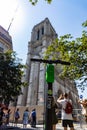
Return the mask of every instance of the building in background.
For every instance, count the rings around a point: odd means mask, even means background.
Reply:
[[[28,44],[28,50],[26,63],[27,67],[25,74],[24,80],[28,82],[29,84],[29,86],[25,88],[23,88],[23,95],[19,96],[18,99],[17,105],[20,106],[31,106],[35,105],[39,106],[43,106],[44,104],[45,99],[46,95],[45,96],[47,89],[47,84],[45,78],[46,67],[43,63],[35,62],[31,62],[31,58],[43,59],[44,55],[44,53],[47,48],[52,42],[56,37],[57,39],[57,34],[50,22],[48,18],[47,18],[41,22],[33,27],[31,35],[31,40]],[[68,79],[62,80],[58,77],[58,72],[59,74],[58,68],[55,67],[55,80],[53,84],[53,96],[54,94],[55,98],[58,98],[61,93],[68,92],[73,102],[75,108],[79,104],[77,103],[78,99],[79,98],[77,89],[74,83]]]
[[[10,36],[8,31],[6,30],[1,26],[0,27],[0,52],[4,52],[8,50],[13,50],[12,40],[11,36]]]

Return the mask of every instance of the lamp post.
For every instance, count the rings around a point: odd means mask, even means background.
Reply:
[[[51,64],[47,64],[46,75],[46,80],[48,84],[47,94],[46,103],[46,107],[45,108],[46,112],[45,121],[45,130],[52,130],[52,99],[53,93],[52,84],[54,81],[54,66]]]
[[[45,117],[45,130],[52,130],[52,99],[53,93],[52,84],[54,81],[54,66],[52,65],[53,63],[56,64],[70,65],[70,63],[68,62],[63,61],[59,60],[54,60],[56,61],[50,60],[35,59],[31,58],[31,61],[35,62],[39,62],[42,63],[40,62],[47,63],[46,74],[46,81],[48,85],[48,87],[46,95],[46,99],[45,112],[46,110]]]

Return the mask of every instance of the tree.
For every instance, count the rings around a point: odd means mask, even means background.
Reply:
[[[55,40],[53,42],[47,49],[45,54],[45,58],[47,59],[52,58],[54,60],[61,59],[59,60],[64,60],[70,62],[70,66],[63,66],[60,72],[59,76],[62,78],[66,77],[72,80],[74,80],[81,89],[83,92],[84,88],[84,87],[87,83],[87,31],[85,30],[82,31],[82,36],[73,40],[73,37],[69,34],[67,34],[63,36],[61,36]],[[87,21],[86,21],[81,25],[84,27],[86,27],[87,25]],[[79,80],[79,83],[75,81]]]
[[[32,5],[37,5],[35,4],[39,1],[37,0],[30,0],[28,1],[32,3]],[[46,2],[50,4],[52,1],[53,0],[45,0]]]
[[[16,97],[21,94],[21,88],[22,86],[26,86],[28,84],[22,81],[23,72],[23,69],[26,67],[20,63],[21,60],[16,57],[16,53],[11,51],[7,51],[9,52],[1,53],[0,54],[0,99],[2,102],[3,100],[5,104],[9,104],[10,101],[14,101],[15,97]]]

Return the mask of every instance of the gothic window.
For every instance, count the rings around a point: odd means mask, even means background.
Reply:
[[[42,27],[42,36],[44,33],[44,27]]]
[[[38,29],[37,34],[37,40],[39,40],[40,35],[40,31]]]

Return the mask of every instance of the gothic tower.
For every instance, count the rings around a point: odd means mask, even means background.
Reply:
[[[28,88],[24,88],[23,92],[24,94],[25,95],[21,96],[18,102],[18,105],[36,105],[40,104],[40,105],[42,104],[43,106],[44,100],[44,95],[45,79],[45,66],[42,64],[33,62],[32,63],[30,59],[33,58],[38,58],[43,59],[44,53],[44,52],[48,46],[52,43],[53,39],[55,39],[57,36],[56,32],[52,26],[48,18],[46,18],[46,19],[35,26],[33,27],[31,35],[31,40],[28,44],[28,51],[26,63],[27,67],[25,74],[25,78],[29,83],[29,84]]]
[[[44,20],[38,24],[33,27],[31,35],[31,39],[29,43],[28,44],[28,50],[26,63],[27,67],[25,73],[24,80],[28,82],[29,84],[29,86],[25,88],[23,88],[23,95],[19,96],[17,104],[19,106],[27,106],[38,105],[42,105],[44,104],[44,100],[46,88],[45,73],[46,68],[44,64],[42,63],[37,62],[33,62],[32,63],[31,58],[43,59],[44,55],[44,53],[46,49],[52,42],[56,37],[57,39],[57,34],[53,27],[52,26],[48,18],[44,18],[46,19]],[[53,94],[58,97],[59,94],[64,92],[67,91],[70,95],[73,100],[73,101],[75,105],[77,104],[76,100],[78,99],[78,92],[74,84],[68,80],[65,80],[63,81],[56,76],[57,70],[55,73],[56,79],[55,77],[55,81],[53,85]]]

